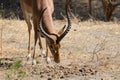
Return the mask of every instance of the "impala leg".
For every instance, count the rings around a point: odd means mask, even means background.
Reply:
[[[28,54],[27,59],[28,61],[31,57],[31,29],[28,28],[29,36],[28,49]]]
[[[38,32],[39,38],[39,45],[41,52],[41,56],[44,57],[46,56],[46,50],[43,49],[41,38],[40,34]]]
[[[28,61],[31,57],[31,32],[32,26],[30,21],[31,17],[25,12],[25,10],[22,0],[20,0],[22,10],[24,18],[27,24],[28,28],[29,37],[28,46],[28,54],[27,59]]]
[[[48,47],[49,49],[48,44],[46,39],[46,59],[47,63],[50,63],[51,62],[50,55],[48,52]]]
[[[37,24],[37,19],[35,18],[33,18],[34,31],[34,46],[33,59],[32,64],[35,65],[36,65],[35,54],[36,45],[38,37],[39,36],[37,30],[38,22]],[[41,46],[42,48],[42,45]]]
[[[28,54],[27,59],[28,61],[31,57],[31,32],[32,26],[30,22],[30,19],[25,18],[26,20],[26,22],[28,26],[28,31],[29,35],[28,48]]]
[[[28,44],[28,54],[27,59],[28,61],[31,57],[31,32],[32,26],[30,21],[31,17],[28,15],[26,15],[28,14],[24,12],[24,4],[23,6],[21,1],[20,0],[22,9],[23,12],[23,15],[27,24],[28,28],[29,39]]]
[[[43,49],[41,39],[39,34],[38,32],[39,38],[39,46],[41,50]]]
[[[35,36],[35,40],[34,47],[33,58],[32,65],[36,65],[35,55],[35,51],[37,40],[36,34]]]

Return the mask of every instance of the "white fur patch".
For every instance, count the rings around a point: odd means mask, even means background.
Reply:
[[[31,54],[28,54],[27,59],[28,60],[32,58]]]
[[[51,61],[50,57],[47,57],[47,63],[51,63]]]
[[[46,50],[42,50],[42,52],[41,52],[43,57],[47,56],[46,55]]]
[[[32,65],[36,65],[37,63],[35,59],[32,61]]]

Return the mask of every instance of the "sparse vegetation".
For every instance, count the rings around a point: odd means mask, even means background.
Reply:
[[[10,67],[10,69],[6,74],[6,80],[21,80],[25,77],[26,73],[25,71],[20,68],[21,66],[21,60],[17,60],[13,63],[12,64]]]
[[[35,66],[31,66],[31,60],[29,61],[26,60],[28,41],[28,30],[25,21],[21,20],[10,20],[0,19],[0,30],[2,24],[2,39],[0,38],[2,41],[2,49],[1,54],[2,52],[2,59],[0,55],[0,80],[119,80],[120,78],[120,20],[119,16],[120,14],[118,13],[120,9],[118,7],[113,15],[113,21],[107,22],[96,20],[96,17],[103,20],[103,15],[102,11],[100,4],[99,6],[99,0],[94,0],[93,2],[96,8],[92,11],[96,13],[92,15],[96,16],[95,17],[91,16],[92,20],[88,18],[88,14],[86,13],[88,8],[84,6],[84,1],[88,1],[86,0],[76,0],[83,2],[83,4],[82,5],[78,4],[77,5],[73,4],[73,12],[76,12],[75,16],[79,14],[76,13],[81,13],[76,17],[79,17],[79,19],[74,19],[72,22],[72,28],[68,34],[61,43],[61,51],[60,49],[61,57],[61,61],[59,64],[55,64],[53,61],[49,64],[46,64],[46,58],[41,58],[40,54],[41,52],[38,45],[36,47],[36,55],[37,63],[39,63]],[[61,28],[66,21],[54,20],[55,29],[57,30],[61,29]],[[59,6],[60,8],[56,10],[59,11],[59,10],[64,13],[62,9],[60,4],[55,4]],[[53,15],[56,19],[56,16],[59,17],[59,12]],[[15,16],[13,13],[9,13],[14,17]],[[32,38],[34,38],[33,31],[32,33]],[[32,45],[34,45],[32,39],[31,44]],[[45,42],[43,38],[42,37],[42,41]],[[46,45],[45,46],[43,42],[43,47],[47,46]],[[85,20],[86,16],[88,20]],[[99,8],[101,9],[100,11],[99,11],[98,7]],[[62,1],[60,2],[64,1],[66,0],[60,0]],[[52,61],[53,59],[51,55]],[[54,0],[57,1],[59,0]],[[97,15],[100,14],[99,16]]]
[[[53,60],[51,64],[46,64],[45,58],[41,58],[41,57],[37,55],[40,55],[40,51],[38,45],[36,48],[36,58],[38,63],[39,64],[35,66],[31,66],[31,62],[26,60],[28,39],[27,28],[25,21],[15,20],[0,20],[0,22],[2,21],[5,23],[3,31],[3,55],[5,63],[3,66],[0,66],[0,79],[5,80],[27,80],[40,79],[45,80],[50,78],[51,79],[56,79],[54,80],[61,79],[70,79],[74,80],[89,79],[94,79],[94,78],[98,79],[109,80],[109,79],[114,80],[115,77],[118,80],[120,78],[118,74],[120,70],[120,66],[119,68],[120,62],[120,54],[119,56],[120,48],[119,50],[120,44],[120,32],[119,21],[115,22],[110,22],[94,21],[90,20],[82,22],[78,22],[76,21],[72,23],[72,28],[70,32],[64,39],[61,43],[61,52],[60,50],[61,56],[61,63],[59,64],[54,64]],[[57,21],[54,21],[55,26],[57,26],[56,29],[59,30],[63,25],[65,21],[61,21],[55,20]],[[96,59],[96,54],[98,57],[97,61]],[[1,58],[1,65],[3,63]],[[18,26],[16,28],[16,25],[20,25]],[[93,59],[93,55],[94,53],[94,57]],[[92,61],[90,60],[95,59]],[[42,41],[44,41],[43,38]],[[13,59],[15,60],[10,60]],[[4,75],[6,76],[1,76]]]

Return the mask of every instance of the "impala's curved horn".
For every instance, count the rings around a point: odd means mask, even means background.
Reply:
[[[59,43],[65,36],[70,30],[71,28],[71,23],[70,14],[67,12],[70,11],[69,5],[69,1],[68,4],[66,1],[66,13],[67,17],[68,25],[66,29],[58,38],[56,42]]]
[[[42,35],[46,38],[47,38],[52,41],[54,41],[54,39],[47,33],[46,33],[42,27],[41,22],[42,24],[42,17],[44,13],[47,8],[46,8],[42,10],[41,11],[39,21],[39,23],[40,21],[38,30],[41,34],[42,32]]]

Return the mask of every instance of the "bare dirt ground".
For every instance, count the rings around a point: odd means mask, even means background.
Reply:
[[[0,57],[0,80],[120,80],[120,22],[114,21],[110,22],[94,21],[90,20],[82,22],[72,22],[72,28],[68,35],[61,41],[61,50],[60,48],[61,56],[61,62],[58,64],[54,63],[54,61],[53,61],[49,64],[46,63],[45,58],[42,58],[39,56],[41,52],[38,45],[37,44],[36,55],[37,63],[39,63],[35,66],[31,66],[31,61],[27,61],[26,59],[27,53],[28,39],[28,35],[26,23],[24,21],[16,20],[0,20],[0,22],[2,25],[0,24],[0,29],[3,25],[2,36],[2,54]],[[55,27],[57,31],[65,24],[65,21],[54,21]],[[44,41],[44,39],[41,40]],[[51,57],[53,60],[52,56]]]

